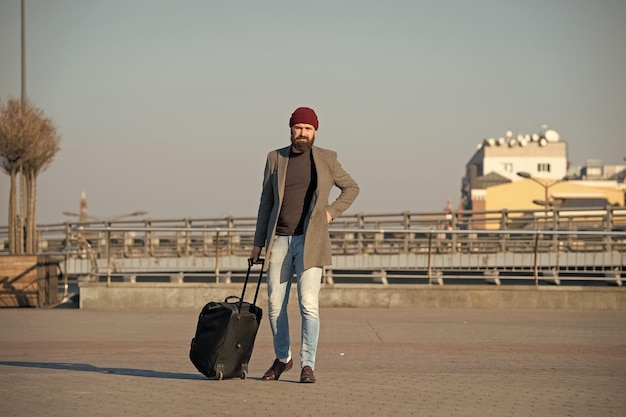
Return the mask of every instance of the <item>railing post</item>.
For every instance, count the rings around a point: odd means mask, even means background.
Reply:
[[[410,228],[410,212],[406,210],[403,214],[403,229],[405,230],[409,230]],[[404,235],[403,244],[403,250],[404,254],[409,252],[410,244],[410,237],[411,237],[409,233],[405,233]]]
[[[191,232],[186,230],[185,235],[185,243],[184,252],[185,256],[189,256],[191,252]],[[192,228],[191,227],[191,222],[192,222],[190,218],[186,218],[185,221],[185,227],[188,229]]]
[[[604,230],[607,231],[611,231],[613,228],[613,206],[607,204],[606,209],[605,225]]]
[[[214,270],[216,282],[219,283],[220,281],[219,257],[220,253],[220,247],[219,249],[220,243],[220,231],[218,230],[216,231],[215,246],[215,270]]]
[[[606,215],[604,227],[604,231],[613,231],[613,207],[607,204],[606,211]],[[605,249],[608,253],[612,251],[612,247],[613,237],[607,234],[605,237],[605,245],[606,245]]]
[[[64,224],[65,228],[65,241],[64,256],[65,260],[64,264],[65,266],[65,270],[63,274],[63,279],[64,291],[63,298],[67,297],[69,293],[68,270],[69,256],[69,252],[66,248],[70,245],[71,239],[71,228],[70,224],[67,220]]]
[[[231,216],[226,217],[227,222],[226,226],[228,231],[227,236],[227,255],[233,255],[234,251],[234,248],[233,235],[231,231],[234,227],[234,218]]]
[[[65,270],[61,270],[63,281],[63,298],[66,298],[69,294],[69,286],[67,268],[68,270],[68,263],[69,259],[68,252],[65,252],[64,257],[64,262]]]
[[[460,214],[456,211],[452,211],[451,214],[451,229],[453,230],[457,230],[459,229],[458,218],[458,214]],[[453,232],[453,233],[450,234],[452,245],[451,250],[452,252],[456,252],[458,250],[457,245],[457,241],[458,239],[457,234]]]
[[[506,209],[502,209],[501,211],[500,226],[500,230],[505,230],[507,229],[508,217],[508,210]],[[505,252],[507,251],[507,243],[509,236],[508,234],[500,234],[500,251]]]
[[[535,286],[538,287],[538,283],[539,279],[538,274],[538,250],[539,234],[539,230],[535,230],[534,249],[534,272]]]
[[[152,243],[153,233],[151,229],[151,224],[150,220],[146,220],[144,224],[144,225],[146,229],[144,236],[145,240],[144,244],[145,246],[145,252],[146,256],[152,257],[154,253],[153,251],[153,247]]]
[[[358,254],[360,255],[364,253],[363,234],[363,232],[359,232],[358,235],[357,240],[357,244]],[[364,228],[364,217],[363,213],[360,213],[356,215],[357,219],[357,226],[360,230]]]
[[[110,226],[108,226],[107,231],[107,287],[109,287],[111,283],[111,274],[112,270],[111,265],[111,233]]]
[[[212,242],[211,232],[203,231],[202,236],[203,247],[202,252],[203,256],[210,256],[210,246]]]
[[[333,273],[331,268],[330,267],[328,268],[324,268],[323,271],[323,282],[326,284],[332,285],[334,284]]]
[[[428,279],[429,285],[432,285],[432,269],[431,265],[432,251],[432,234],[433,236],[432,229],[431,229],[428,234],[428,250],[427,267]]]
[[[559,230],[559,225],[560,221],[558,212],[554,206],[552,208],[552,212],[553,226],[552,230],[555,231]],[[557,253],[559,249],[558,244],[559,246],[559,239],[558,234],[554,233],[552,239],[553,245],[556,249]]]

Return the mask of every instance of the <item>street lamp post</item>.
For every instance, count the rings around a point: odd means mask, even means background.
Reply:
[[[551,204],[553,210],[555,206],[549,202],[549,194],[548,192],[550,188],[562,182],[568,181],[569,180],[568,176],[548,184],[545,183],[532,176],[529,172],[517,172],[517,176],[527,179],[529,179],[540,185],[544,188],[544,200],[542,204],[544,207],[544,222],[548,223],[547,222],[548,212],[548,208]],[[537,204],[538,202],[537,200],[533,200],[533,203]]]
[[[22,0],[21,3],[21,109],[23,113],[25,108],[26,94],[26,63],[25,40],[25,0]]]

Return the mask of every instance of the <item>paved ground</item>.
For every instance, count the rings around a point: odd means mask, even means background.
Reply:
[[[21,416],[298,416],[585,416],[626,416],[626,313],[617,312],[381,309],[326,309],[322,311],[322,331],[316,373],[318,384],[298,384],[299,368],[286,373],[280,381],[265,382],[258,379],[273,360],[268,323],[264,320],[258,336],[248,380],[210,381],[198,373],[186,356],[197,318],[197,311],[117,311],[0,309],[0,415],[4,417]],[[298,320],[292,320],[292,328],[298,328]]]

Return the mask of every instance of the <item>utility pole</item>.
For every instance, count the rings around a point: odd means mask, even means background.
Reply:
[[[25,40],[25,0],[21,0],[21,105],[22,111],[23,113],[25,108],[26,94],[26,63]]]

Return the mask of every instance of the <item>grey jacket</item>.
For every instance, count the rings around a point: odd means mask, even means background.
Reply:
[[[346,172],[338,161],[336,152],[314,146],[311,149],[317,173],[317,186],[304,225],[304,268],[321,267],[332,263],[331,245],[326,212],[330,213],[333,219],[338,217],[349,208],[359,193],[359,187],[350,175]],[[263,184],[254,237],[254,246],[266,247],[266,259],[269,260],[274,240],[279,210],[282,204],[284,192],[286,170],[291,146],[268,152],[264,175]],[[336,185],[341,191],[338,197],[333,202],[329,203],[330,191]],[[269,268],[269,262],[265,262],[265,269]]]

